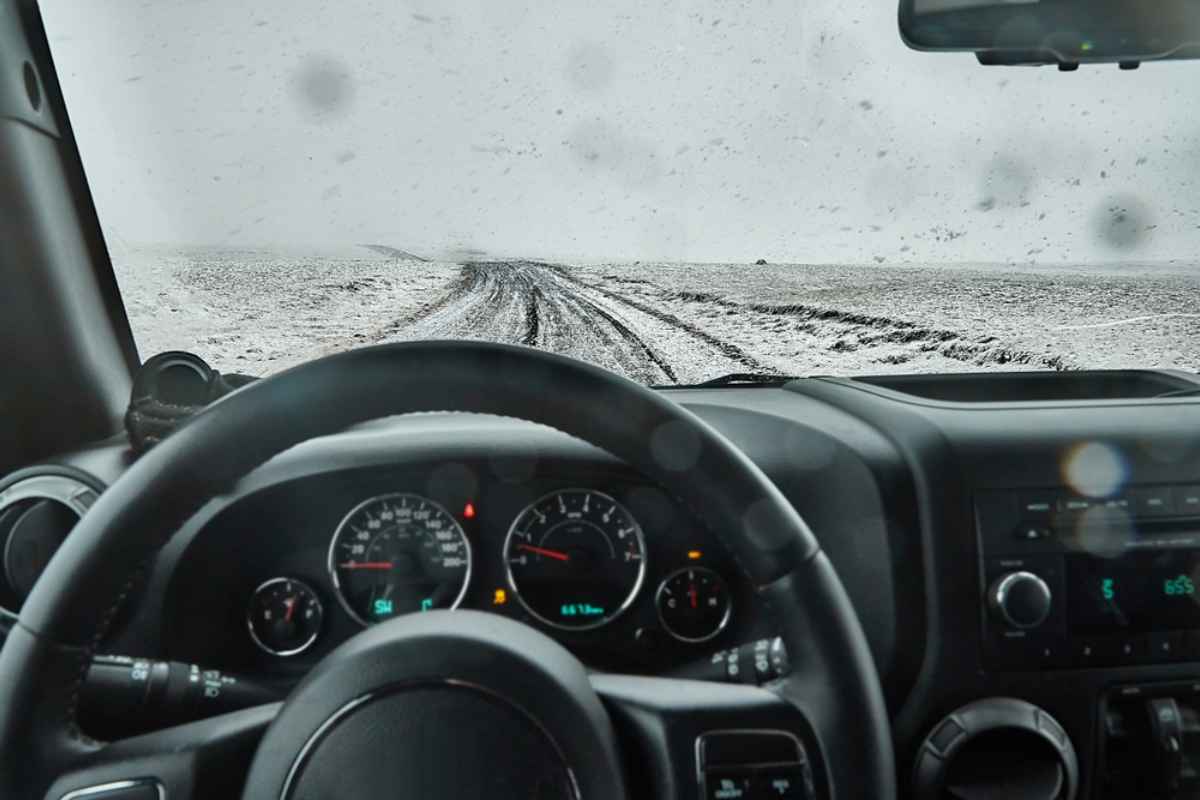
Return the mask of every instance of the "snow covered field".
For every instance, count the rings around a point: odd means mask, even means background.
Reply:
[[[694,264],[554,264],[522,261],[434,262],[389,257],[363,248],[309,255],[227,250],[140,248],[114,252],[114,264],[142,358],[169,348],[195,351],[220,370],[262,375],[337,350],[373,343],[424,338],[476,338],[535,345],[598,363],[640,381],[657,384],[694,382],[728,372],[764,371],[795,375],[1098,367],[1163,367],[1200,371],[1200,267],[1168,265],[1049,268]]]

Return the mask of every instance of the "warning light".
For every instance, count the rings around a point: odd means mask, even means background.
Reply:
[[[508,601],[506,589],[499,588],[494,591],[493,598],[493,605],[500,606],[505,605]]]
[[[463,513],[463,517],[466,519],[473,519],[476,515],[476,511],[474,506],[472,502],[467,502],[464,508]]]
[[[698,550],[689,550],[687,553],[687,558],[693,561],[701,559],[703,555],[702,551]]]

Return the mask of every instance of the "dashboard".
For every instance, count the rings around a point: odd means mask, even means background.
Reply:
[[[1031,781],[1023,796],[1042,796],[1037,780],[1071,798],[1200,796],[1200,402],[1157,396],[1198,382],[1182,373],[1129,372],[802,380],[775,386],[664,391],[725,435],[763,469],[814,530],[858,612],[884,687],[904,796],[935,799],[985,762],[995,774]],[[770,651],[778,626],[775,610],[745,580],[705,520],[612,456],[557,431],[509,419],[435,413],[384,420],[300,445],[272,459],[201,509],[169,539],[104,646],[109,653],[148,654],[233,672],[287,690],[336,647],[379,620],[428,608],[478,609],[524,622],[557,639],[593,670],[745,682],[762,680],[756,668]],[[69,452],[41,469],[88,479],[91,494],[55,490],[79,501],[117,479],[133,458],[123,442],[107,442]],[[0,483],[0,537],[4,537],[4,500],[12,481]]]

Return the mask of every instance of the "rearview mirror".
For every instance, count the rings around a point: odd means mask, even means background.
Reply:
[[[909,46],[919,50],[944,51],[974,51],[983,64],[1057,64],[1066,70],[1089,62],[1120,62],[1124,68],[1136,67],[1141,61],[1164,59],[1200,58],[1200,0],[1166,0],[1162,3],[1145,0],[901,0],[899,16],[901,35]]]

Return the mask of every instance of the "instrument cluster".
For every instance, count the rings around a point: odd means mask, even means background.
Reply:
[[[206,635],[173,636],[174,623],[165,636],[175,658],[213,660],[200,643],[221,640],[221,663],[256,663],[268,670],[286,671],[313,662],[357,631],[402,615],[463,608],[487,611],[517,618],[559,639],[582,658],[612,668],[652,671],[657,663],[693,660],[717,646],[740,617],[744,636],[757,627],[750,607],[757,602],[712,534],[659,489],[611,470],[601,474],[483,483],[474,471],[469,480],[437,481],[424,476],[372,474],[361,480],[310,477],[284,483],[238,500],[206,523],[181,557],[171,583],[169,619],[222,619],[210,606],[225,606],[224,622],[237,615],[243,642],[231,642],[212,624]]]

